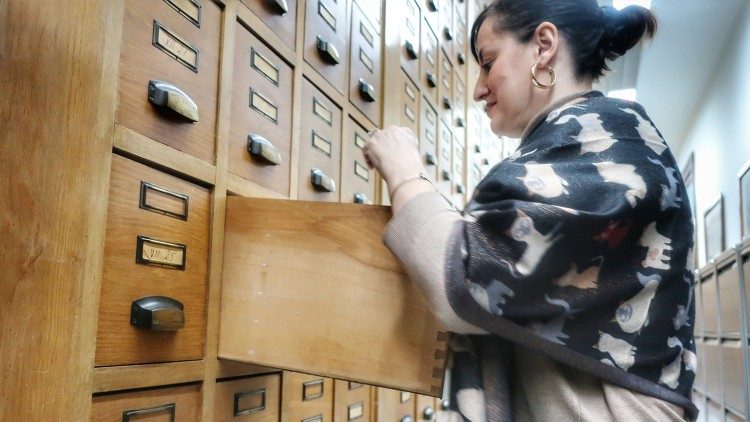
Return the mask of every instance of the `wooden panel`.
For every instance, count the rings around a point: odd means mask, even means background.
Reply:
[[[719,341],[715,339],[709,339],[704,344],[704,349],[705,357],[704,361],[705,367],[705,378],[706,394],[713,399],[717,401],[722,401],[722,390],[721,367],[721,354]]]
[[[420,9],[415,0],[406,0],[400,7],[398,18],[403,19],[400,25],[400,46],[401,51],[400,58],[401,66],[413,81],[419,81],[420,77],[419,73],[421,48],[420,43],[420,20]]]
[[[165,1],[153,1],[125,0],[125,14],[119,76],[117,122],[141,134],[210,163],[214,163],[218,76],[220,29],[220,8],[211,1],[202,1],[200,28],[175,10]],[[172,113],[160,110],[148,101],[148,80],[158,80],[173,84],[189,96],[197,104],[199,121],[192,123]],[[180,40],[170,40],[191,57],[197,51],[197,56],[190,64],[197,64],[196,71],[172,57],[153,43],[155,21]]]
[[[337,422],[360,421],[367,421],[371,420],[371,403],[370,399],[372,388],[368,385],[341,380],[335,380],[334,393],[334,409],[333,420]]]
[[[215,421],[242,421],[265,422],[278,421],[280,416],[281,390],[281,373],[245,378],[237,380],[216,382],[216,397],[214,417]]]
[[[431,421],[436,420],[436,410],[439,403],[439,399],[431,396],[421,395],[416,395],[416,421]]]
[[[258,365],[235,361],[231,361],[222,359],[217,359],[217,371],[214,378],[226,378],[273,372],[279,371],[278,369],[266,367]]]
[[[230,197],[227,201],[220,343],[219,357],[308,372],[430,394],[439,394],[444,360],[435,358],[435,349],[445,350],[445,340],[420,293],[408,280],[399,264],[381,242],[381,235],[391,214],[387,207]]]
[[[349,60],[348,53],[348,17],[346,11],[347,2],[332,0],[309,0],[307,3],[305,21],[304,50],[304,59],[340,93],[345,93],[346,82],[346,75]],[[338,63],[334,63],[324,57],[318,50],[318,38],[334,47],[339,56]]]
[[[423,163],[428,176],[433,180],[437,180],[437,167],[438,153],[437,149],[438,129],[438,120],[437,113],[429,102],[423,98],[422,103],[420,130],[420,155],[423,159]]]
[[[201,402],[200,385],[196,384],[186,386],[155,389],[118,394],[94,396],[91,421],[112,421],[116,420],[129,421],[176,421],[200,421]],[[128,420],[125,415],[126,411],[134,413]],[[143,415],[137,415],[138,411],[144,411]]]
[[[416,407],[416,402],[414,394],[407,392],[380,387],[378,389],[377,415],[378,421],[398,421],[407,422],[403,419],[408,417],[415,421]]]
[[[252,12],[262,19],[265,24],[289,46],[293,49],[295,48],[297,7],[297,0],[284,0],[287,6],[287,11],[285,12],[278,6],[279,2],[271,0],[241,0]]]
[[[291,422],[304,421],[327,422],[332,420],[333,414],[333,380],[329,378],[287,371],[283,372],[283,382],[281,420]]]
[[[349,84],[349,100],[376,125],[380,127],[382,120],[382,71],[381,38],[374,28],[366,19],[364,14],[355,4],[352,9],[351,44],[351,60]],[[361,90],[372,88],[371,93],[365,93]]]
[[[718,334],[718,296],[716,279],[712,273],[708,279],[703,281],[701,288],[701,293],[703,300],[703,328],[706,335],[713,336]]]
[[[302,121],[299,150],[299,175],[298,198],[304,200],[338,202],[340,197],[340,181],[337,180],[340,173],[341,147],[341,109],[305,78],[302,89],[302,116],[309,116]],[[331,192],[323,190],[313,185],[311,175],[312,169],[317,169],[333,180],[335,185],[335,190]]]
[[[739,338],[741,327],[741,316],[739,278],[738,267],[734,261],[731,266],[723,268],[718,276],[719,297],[721,302],[720,311],[721,328],[723,337]]]
[[[352,203],[359,201],[365,201],[358,203],[372,204],[375,200],[375,187],[376,171],[368,168],[361,149],[363,144],[369,137],[366,130],[351,118],[347,118],[344,129],[345,133],[342,146],[341,189],[341,202]]]
[[[118,1],[77,0],[68,2],[0,2],[0,116],[0,173],[4,181],[0,190],[0,262],[2,269],[0,319],[0,419],[11,421],[27,420],[64,421],[85,420],[90,417],[96,310],[101,272],[101,251],[103,244],[109,169],[114,123],[117,63],[123,6]]]
[[[97,339],[96,366],[105,366],[201,359],[203,355],[205,331],[209,215],[210,195],[207,190],[118,156],[113,155],[109,202]],[[137,328],[130,325],[131,302],[144,296],[167,296],[180,302],[184,305],[185,327],[175,331],[159,331]],[[166,266],[136,264],[136,250],[139,235],[186,246],[184,262],[185,270]],[[158,187],[188,197],[187,221],[138,207],[143,182],[152,183]],[[169,201],[166,206],[155,203],[158,207],[179,210],[183,203],[172,197],[154,192],[153,199],[165,198]]]
[[[176,384],[202,380],[204,368],[204,361],[187,361],[179,362],[142,365],[134,365],[110,367],[99,367],[94,369],[94,378],[93,393],[149,387],[154,387],[166,384]]]
[[[236,22],[236,35],[229,156],[229,171],[286,197],[289,197],[291,160],[292,114],[292,69],[271,50],[253,35],[242,24]],[[270,143],[269,148],[273,148],[278,154],[280,161],[277,165],[260,155],[252,155],[248,149],[251,136],[260,136]]]
[[[426,96],[428,96],[433,103],[437,104],[439,99],[438,95],[439,75],[440,58],[441,56],[437,37],[428,25],[422,25],[422,69],[420,77],[420,82]]]
[[[744,411],[745,407],[744,397],[745,393],[744,376],[745,372],[743,362],[741,343],[739,340],[731,340],[722,342],[721,347],[721,360],[723,379],[723,384],[724,398],[726,406],[731,407],[736,410]]]

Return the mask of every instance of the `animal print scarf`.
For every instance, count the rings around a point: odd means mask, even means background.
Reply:
[[[686,192],[671,152],[639,103],[610,99],[594,91],[578,97],[539,117],[531,124],[514,154],[494,167],[479,184],[465,211],[461,229],[448,248],[447,291],[452,308],[461,318],[508,341],[531,349],[617,385],[685,407],[687,416],[693,420],[698,412],[689,398],[696,370],[693,318],[692,220]],[[478,348],[470,353],[454,353],[453,398],[462,387],[484,388],[498,381],[489,380],[484,368],[493,366],[492,350]],[[486,393],[487,406],[496,397]],[[473,382],[485,385],[462,385]]]

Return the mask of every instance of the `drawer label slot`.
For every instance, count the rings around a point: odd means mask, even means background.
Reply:
[[[324,379],[319,379],[317,380],[311,381],[303,383],[303,387],[302,396],[303,401],[313,400],[321,398],[324,396]]]
[[[366,142],[364,138],[359,135],[360,134],[355,132],[354,139],[355,146],[356,146],[361,149],[363,149],[365,145]]]
[[[407,105],[405,105],[404,113],[405,115],[410,121],[415,122],[415,118],[416,118],[414,111]]]
[[[194,0],[165,0],[165,2],[186,18],[197,27],[200,27],[201,15],[201,5]]]
[[[360,33],[368,44],[372,47],[374,47],[374,36],[364,24],[363,22],[360,22]]]
[[[267,393],[265,388],[244,392],[238,392],[234,394],[234,415],[235,417],[249,414],[262,411],[266,409],[266,399]]]
[[[416,101],[416,91],[407,83],[406,82],[404,90],[407,95],[410,98],[414,101]]]
[[[136,263],[143,265],[152,265],[183,270],[185,270],[186,254],[186,245],[164,241],[140,235],[137,236],[136,255]]]
[[[312,134],[312,143],[313,147],[321,151],[329,157],[331,156],[332,150],[332,144],[327,140],[313,131]]]
[[[175,422],[175,417],[176,407],[175,403],[171,403],[165,405],[142,409],[124,411],[122,417],[123,422],[130,422],[132,417],[134,421],[142,419],[141,416],[148,415],[153,415],[159,413],[166,413],[169,417],[169,422]]]
[[[323,19],[331,28],[336,33],[336,28],[337,22],[335,17],[324,5],[321,1],[318,1],[318,13]]]
[[[368,57],[364,51],[360,48],[359,52],[359,56],[360,60],[368,70],[369,70],[372,74],[374,65],[372,59]]]
[[[254,48],[251,48],[251,66],[276,85],[279,86],[279,71],[277,67],[273,65],[273,63],[255,50]]]
[[[319,117],[330,126],[332,126],[333,120],[333,113],[327,108],[323,105],[315,98],[313,98],[313,113]]]
[[[364,410],[363,402],[358,402],[348,406],[348,415],[347,420],[350,421],[358,419],[362,417],[364,413],[363,408]]]
[[[183,220],[188,220],[188,210],[189,196],[173,192],[145,181],[141,181],[139,208],[163,214],[167,216]]]
[[[198,49],[160,24],[158,21],[154,21],[153,28],[152,44],[163,51],[168,55],[184,65],[191,70],[198,73],[198,61],[199,53]]]
[[[250,107],[268,118],[275,123],[278,124],[278,110],[277,106],[257,91],[251,88],[250,91]]]
[[[369,182],[369,170],[364,166],[357,161],[355,159],[354,166],[354,170],[355,174],[364,180]]]

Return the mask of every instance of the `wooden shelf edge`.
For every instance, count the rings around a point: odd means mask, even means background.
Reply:
[[[261,186],[254,183],[232,173],[228,173],[228,180],[227,189],[230,193],[247,197],[256,197],[274,199],[290,199],[290,198]]]
[[[93,386],[92,393],[98,393],[147,387],[176,384],[203,380],[205,361],[189,361],[153,364],[106,367],[100,367],[94,368]]]

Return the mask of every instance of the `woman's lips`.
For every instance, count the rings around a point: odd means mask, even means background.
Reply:
[[[485,106],[485,112],[488,113],[489,113],[490,109],[497,103],[495,102],[487,102]]]

